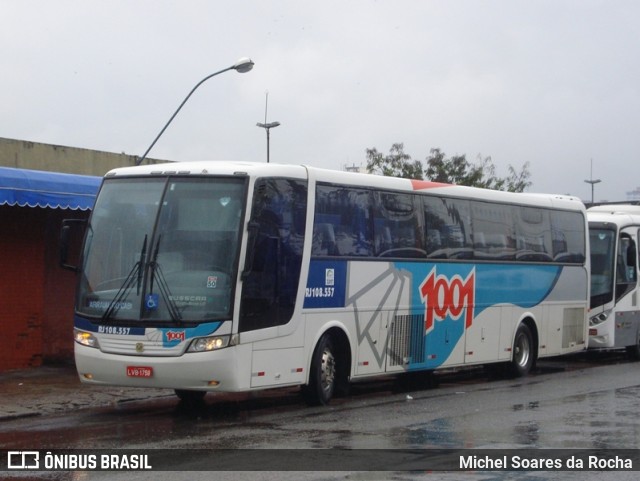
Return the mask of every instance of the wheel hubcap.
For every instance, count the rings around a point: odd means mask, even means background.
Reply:
[[[332,391],[335,377],[335,359],[331,351],[325,350],[322,356],[321,383],[322,388],[325,392]]]
[[[526,366],[528,362],[529,358],[529,345],[526,336],[522,335],[518,338],[515,348],[515,357],[516,361],[519,366]]]

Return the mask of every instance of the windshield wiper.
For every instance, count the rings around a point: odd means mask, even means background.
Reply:
[[[179,324],[182,322],[181,313],[172,296],[167,282],[157,259],[159,251],[161,236],[158,236],[152,258],[149,264],[150,271],[149,290],[149,294],[153,296],[154,281],[157,280],[157,284],[161,295],[167,306],[167,309],[173,322]]]
[[[104,323],[110,320],[115,313],[119,310],[122,305],[122,301],[125,299],[128,292],[132,286],[137,274],[137,294],[139,296],[142,282],[143,266],[145,261],[147,248],[147,234],[145,236],[139,259],[134,265],[116,294],[109,304],[101,318],[101,322]]]

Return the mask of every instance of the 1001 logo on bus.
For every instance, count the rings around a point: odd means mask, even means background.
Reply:
[[[441,274],[437,275],[435,266],[420,286],[420,291],[425,307],[425,332],[429,333],[434,327],[434,320],[441,321],[448,317],[457,321],[464,313],[465,329],[471,326],[473,319],[473,309],[475,294],[475,269],[474,267],[464,280],[460,275],[455,275],[450,279]]]

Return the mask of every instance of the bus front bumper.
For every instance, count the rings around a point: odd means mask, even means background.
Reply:
[[[189,353],[176,357],[162,357],[130,356],[104,353],[96,348],[84,346],[75,343],[75,363],[81,382],[96,385],[111,385],[137,387],[164,388],[187,390],[236,392],[248,389],[248,383],[242,382],[240,372],[244,371],[237,359],[242,359],[240,346],[208,352]],[[250,353],[246,358],[251,359]]]
[[[588,348],[593,349],[599,349],[614,348],[613,343],[608,333],[598,334],[598,329],[590,328],[589,333],[588,344]]]

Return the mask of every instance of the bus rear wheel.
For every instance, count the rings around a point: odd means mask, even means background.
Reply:
[[[531,370],[535,360],[533,336],[532,336],[530,328],[524,324],[520,324],[516,332],[513,348],[513,355],[511,363],[511,373],[517,377],[526,376]]]
[[[326,405],[330,402],[336,388],[337,372],[337,361],[332,338],[329,334],[323,334],[314,351],[311,364],[309,383],[302,388],[302,392],[306,402],[310,405]]]

